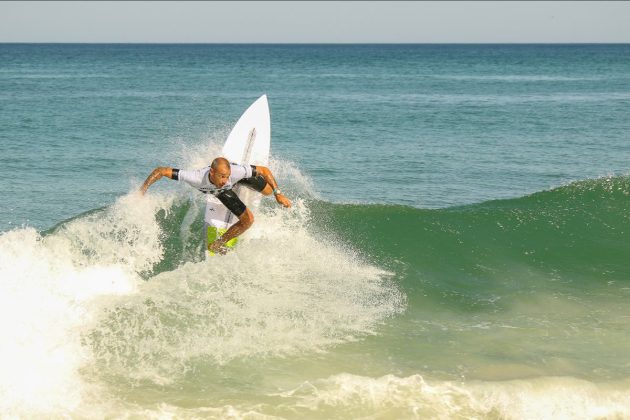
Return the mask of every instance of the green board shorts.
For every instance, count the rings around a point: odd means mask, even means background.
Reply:
[[[219,228],[212,226],[206,224],[207,237],[206,248],[207,251],[209,245],[224,234],[228,230],[224,228]],[[238,241],[238,236],[228,241],[224,246],[227,248],[233,248]],[[216,254],[215,253],[208,251],[211,256]]]

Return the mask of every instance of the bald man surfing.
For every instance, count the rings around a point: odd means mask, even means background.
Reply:
[[[229,210],[240,220],[233,225],[220,237],[207,245],[210,252],[225,254],[226,250],[224,246],[228,241],[240,235],[248,229],[254,223],[254,216],[233,190],[236,185],[242,185],[266,195],[274,194],[277,202],[287,208],[291,207],[291,201],[281,193],[271,171],[265,166],[243,165],[232,163],[221,157],[215,158],[210,166],[196,170],[183,170],[167,167],[157,167],[146,179],[140,189],[143,195],[149,187],[160,178],[165,177],[186,183],[205,194],[213,194]]]

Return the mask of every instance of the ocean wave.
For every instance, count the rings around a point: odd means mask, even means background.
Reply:
[[[355,250],[310,233],[307,227],[308,209],[297,199],[293,211],[267,209],[256,215],[258,221],[232,254],[203,261],[203,246],[196,221],[201,211],[184,196],[153,194],[143,197],[133,192],[108,207],[90,212],[62,223],[43,235],[32,229],[16,229],[0,235],[0,303],[3,309],[0,326],[3,339],[0,349],[0,410],[18,416],[80,412],[95,403],[92,383],[171,384],[187,374],[199,362],[220,366],[237,359],[267,358],[327,351],[330,347],[377,333],[384,320],[404,310],[405,299],[388,272],[362,259]]]
[[[630,383],[624,382],[599,384],[571,377],[543,377],[524,380],[497,382],[427,380],[419,374],[403,377],[388,375],[375,378],[349,374],[339,374],[328,378],[303,383],[295,389],[274,395],[285,400],[284,405],[293,407],[305,416],[315,413],[321,416],[356,418],[369,416],[383,418],[492,418],[515,419],[568,419],[623,418],[630,415]]]
[[[573,273],[587,267],[589,272],[600,266],[612,280],[626,281],[629,268],[623,256],[629,251],[624,235],[629,219],[626,209],[630,194],[630,176],[616,176],[581,181],[518,198],[498,200],[442,209],[421,209],[397,205],[365,204],[334,204],[319,201],[312,204],[313,217],[348,238],[349,242],[362,245],[362,249],[374,255],[389,255],[404,260],[413,266],[427,269],[444,263],[444,272],[448,272],[448,266],[466,264],[470,267],[481,265],[493,266],[502,261],[542,268],[551,266],[559,270]]]
[[[624,176],[582,181],[519,198],[437,210],[418,209],[404,206],[331,204],[314,198],[296,200],[291,212],[264,205],[257,213],[257,222],[231,254],[204,262],[200,204],[183,194],[128,194],[109,207],[82,214],[42,234],[32,229],[15,229],[0,235],[0,295],[2,343],[0,347],[0,409],[11,416],[78,413],[96,404],[94,386],[174,386],[197,369],[222,369],[242,362],[251,363],[313,355],[382,334],[385,323],[407,311],[417,317],[408,336],[434,336],[436,367],[453,357],[440,343],[452,339],[470,348],[486,348],[477,338],[480,330],[502,339],[527,336],[527,343],[517,349],[506,345],[493,350],[503,360],[519,360],[527,348],[535,359],[539,345],[549,348],[548,334],[557,337],[558,366],[546,365],[560,373],[578,373],[592,366],[590,352],[612,357],[610,363],[596,362],[603,376],[614,376],[615,354],[625,354],[619,317],[623,315],[629,270],[625,237],[630,177]],[[341,376],[299,388],[279,397],[296,407],[323,407],[322,413],[360,413],[365,403],[372,411],[404,417],[437,413],[506,413],[513,410],[526,418],[540,413],[514,397],[533,387],[544,389],[529,396],[546,395],[555,380],[530,383],[503,382],[496,387],[467,383],[463,390],[444,385],[426,387],[419,377],[367,379]],[[569,385],[585,395],[614,401],[611,411],[601,411],[603,404],[583,405],[585,413],[626,414],[626,401],[594,384],[570,381]],[[284,417],[287,412],[267,410],[260,407],[237,407],[237,411]],[[548,402],[563,413],[572,413],[560,395]],[[436,387],[436,401],[425,401],[422,393]],[[471,372],[482,375],[485,369],[471,359]],[[450,411],[449,403],[466,409]],[[409,400],[419,408],[409,412]],[[585,348],[586,354],[570,350]],[[455,400],[444,397],[456,392]]]

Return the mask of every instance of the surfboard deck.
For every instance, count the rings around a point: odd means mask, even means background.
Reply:
[[[270,115],[267,96],[263,94],[243,113],[232,129],[225,142],[221,153],[228,161],[244,165],[255,165],[268,166],[270,143]],[[213,196],[208,193],[205,217],[204,219],[207,231],[207,244],[212,242],[223,234],[231,226],[238,221],[238,218]],[[233,190],[250,210],[255,210],[260,202],[261,194],[246,188],[236,185]],[[229,241],[226,246],[230,248],[236,244],[238,238]],[[210,256],[215,254],[207,251]]]

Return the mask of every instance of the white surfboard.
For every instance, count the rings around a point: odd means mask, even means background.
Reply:
[[[270,143],[270,115],[267,96],[263,95],[254,102],[241,116],[231,131],[222,149],[223,156],[231,162],[246,165],[255,165],[268,166]],[[238,221],[238,218],[213,196],[208,194],[205,219],[208,235],[208,241],[211,242],[221,235],[231,226]],[[255,210],[260,202],[261,194],[247,188],[243,188],[237,185],[234,190],[239,197],[250,210]],[[234,246],[235,240],[228,242],[228,246]]]

